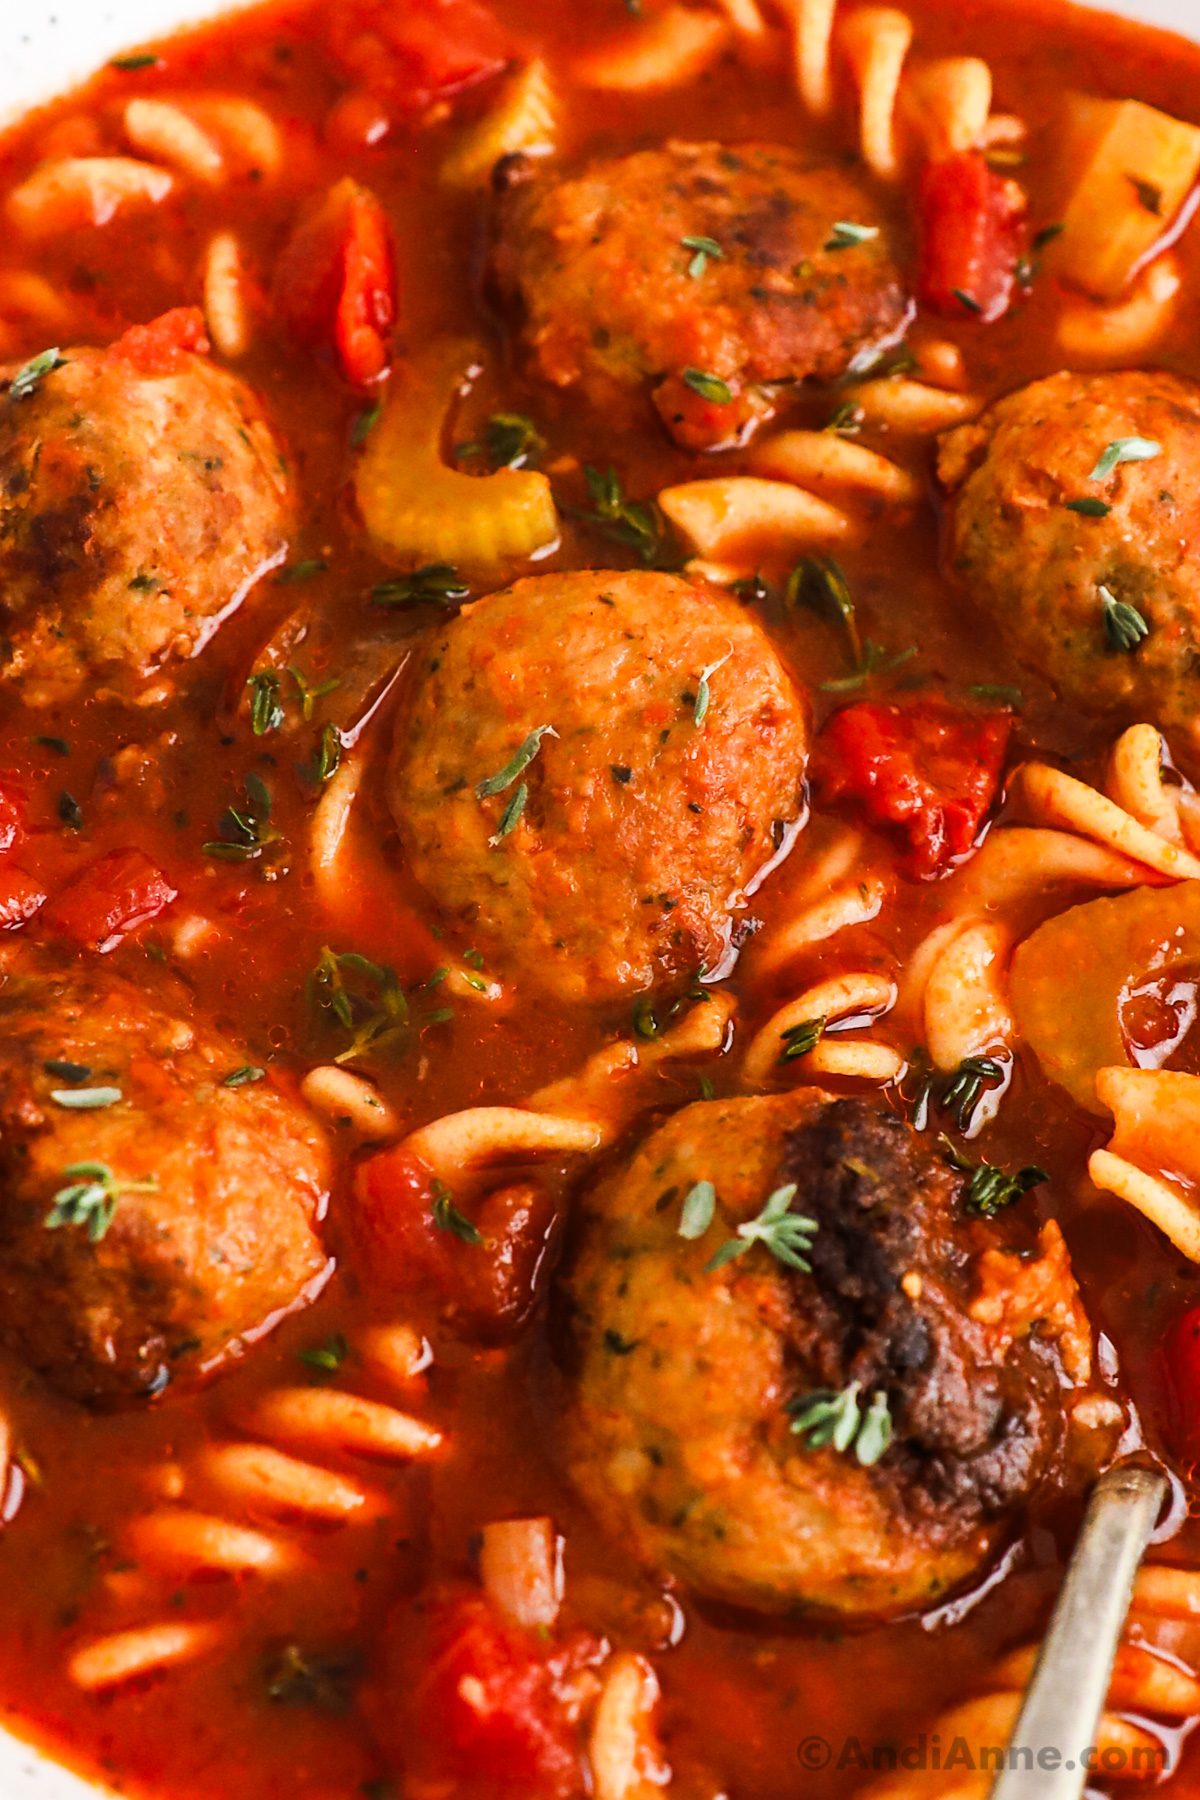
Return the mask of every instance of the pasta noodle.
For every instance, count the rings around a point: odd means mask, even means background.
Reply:
[[[992,98],[992,76],[989,64],[974,56],[944,58],[908,66],[899,90],[900,111],[921,138],[926,155],[935,160],[968,152],[983,140],[988,124]]]
[[[924,991],[925,1036],[934,1065],[949,1072],[967,1058],[1011,1043],[1016,1033],[1003,987],[1002,971],[1012,942],[1006,925],[982,921],[966,925],[944,948],[931,969]]]
[[[1118,366],[1149,351],[1165,335],[1171,323],[1182,282],[1182,273],[1177,258],[1168,251],[1146,267],[1126,300],[1106,306],[1088,301],[1072,301],[1060,314],[1057,327],[1058,346],[1072,364],[1094,362]]]
[[[362,783],[367,761],[361,753],[343,756],[335,773],[325,785],[312,818],[309,857],[317,899],[332,910],[336,909],[345,896],[345,873],[343,859],[350,815]]]
[[[166,163],[180,173],[208,186],[219,185],[225,178],[225,164],[220,148],[210,135],[179,106],[167,101],[137,98],[128,102],[124,114],[125,134],[134,148]]]
[[[1148,725],[1135,725],[1127,730],[1115,745],[1110,762],[1106,786],[1108,798],[1147,830],[1177,846],[1184,845],[1176,796],[1183,790],[1165,788],[1162,779],[1163,742],[1155,727]]]
[[[1136,1578],[1133,1603],[1135,1610],[1168,1619],[1200,1619],[1200,1571],[1152,1565],[1142,1567]]]
[[[504,156],[520,152],[530,155],[545,155],[554,150],[557,132],[559,106],[549,69],[542,59],[535,59],[513,76],[491,109],[461,137],[442,165],[441,178],[447,186],[465,188],[485,185],[498,161]]]
[[[809,111],[820,117],[827,115],[832,103],[831,56],[833,29],[838,0],[794,0],[796,75],[800,96]]]
[[[775,971],[798,956],[801,952],[847,928],[868,922],[878,915],[888,891],[886,883],[879,876],[871,876],[858,883],[836,889],[806,909],[778,931],[759,954],[757,961],[764,970]]]
[[[782,433],[756,447],[750,457],[753,468],[765,476],[798,483],[864,489],[894,503],[911,504],[919,498],[921,490],[917,478],[890,460],[835,433],[795,430]]]
[[[596,1800],[656,1800],[671,1777],[663,1762],[653,1722],[659,1699],[659,1685],[652,1666],[643,1656],[627,1651],[614,1656],[608,1667],[591,1729],[589,1752]]]
[[[422,1373],[433,1362],[433,1353],[429,1342],[408,1324],[371,1327],[360,1336],[359,1345],[365,1366],[393,1386],[405,1391],[412,1388]]]
[[[67,337],[76,329],[76,310],[50,282],[32,270],[20,269],[0,270],[0,315],[39,327],[47,332]]]
[[[344,1450],[375,1457],[404,1460],[428,1454],[442,1443],[442,1434],[423,1422],[393,1408],[337,1389],[312,1387],[273,1390],[253,1403],[241,1421],[247,1430],[273,1440],[310,1449]]]
[[[220,1625],[166,1622],[102,1637],[74,1652],[67,1663],[67,1673],[75,1685],[88,1691],[102,1691],[162,1668],[197,1658],[216,1648],[225,1635]]]
[[[744,1059],[742,1071],[743,1080],[753,1086],[760,1086],[774,1074],[783,1060],[788,1032],[795,1027],[817,1019],[835,1020],[854,1015],[879,1015],[892,1007],[896,997],[895,985],[885,977],[865,972],[839,975],[819,983],[779,1009],[753,1039]]]
[[[394,1110],[365,1079],[335,1065],[326,1065],[311,1070],[301,1081],[301,1092],[310,1105],[336,1124],[348,1126],[368,1140],[382,1140],[399,1135],[400,1123]]]
[[[984,403],[980,396],[953,392],[903,378],[888,377],[865,382],[849,390],[854,402],[861,410],[867,422],[884,425],[898,431],[924,434],[940,432],[975,417],[982,411]]]
[[[1019,791],[1026,807],[1039,825],[1071,829],[1173,880],[1200,879],[1200,861],[1188,851],[1162,839],[1101,794],[1072,777],[1045,765],[1034,763],[1024,765],[1019,776]]]
[[[590,1120],[557,1116],[513,1107],[482,1107],[444,1116],[412,1133],[404,1142],[411,1156],[452,1187],[456,1178],[473,1169],[508,1159],[572,1155],[596,1149],[602,1141],[601,1129]]]
[[[277,1539],[215,1516],[182,1508],[165,1508],[134,1518],[126,1534],[131,1553],[146,1566],[168,1572],[208,1570],[276,1576],[294,1571],[298,1562],[293,1548]]]
[[[508,1623],[522,1629],[547,1631],[555,1627],[563,1593],[562,1546],[550,1517],[540,1517],[495,1521],[483,1526],[479,1562],[480,1576],[484,1589]]]
[[[890,1046],[864,1041],[844,1042],[824,1039],[802,1060],[807,1073],[832,1077],[858,1079],[874,1083],[888,1083],[899,1079],[907,1067],[904,1057]]]
[[[986,912],[1012,912],[1035,904],[1042,908],[1054,904],[1053,891],[1061,885],[1093,886],[1118,889],[1139,886],[1152,879],[1148,868],[1101,845],[1063,831],[1021,827],[1007,827],[992,831],[978,853],[954,881],[950,903],[958,916]]]
[[[232,360],[244,355],[250,345],[250,326],[244,291],[244,276],[240,246],[231,232],[219,232],[211,239],[206,252],[203,280],[203,301],[206,323],[211,340],[221,355]]]
[[[1200,1209],[1164,1179],[1148,1174],[1133,1164],[1105,1150],[1097,1150],[1089,1158],[1088,1173],[1095,1186],[1125,1200],[1161,1230],[1182,1254],[1194,1263],[1200,1263]]]
[[[697,78],[724,53],[733,31],[727,17],[674,3],[646,18],[632,30],[622,34],[609,45],[574,61],[574,77],[584,87],[615,92],[647,92],[681,86]]]
[[[860,139],[863,158],[874,174],[886,180],[898,174],[899,162],[895,138],[895,114],[900,80],[913,33],[912,23],[906,14],[887,7],[859,7],[847,14],[838,31],[860,92]]]
[[[284,160],[283,138],[276,123],[263,107],[243,97],[204,94],[188,95],[185,111],[219,140],[228,160],[239,166],[239,171],[260,177],[272,178],[279,174]]]
[[[9,194],[5,207],[10,220],[27,238],[40,239],[88,226],[103,227],[126,208],[158,205],[173,191],[174,178],[166,171],[144,162],[122,157],[67,158],[45,164]]]
[[[299,1515],[311,1519],[338,1522],[377,1517],[388,1510],[386,1501],[351,1477],[294,1458],[265,1444],[229,1444],[207,1447],[195,1458],[193,1467],[203,1483],[226,1499],[250,1510],[276,1516]]]
[[[850,527],[846,516],[828,503],[786,482],[749,476],[730,476],[700,480],[660,491],[658,505],[691,547],[704,558],[729,559],[769,539],[774,547],[809,547],[838,541]]]

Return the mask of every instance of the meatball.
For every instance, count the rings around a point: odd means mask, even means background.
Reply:
[[[495,290],[518,319],[532,364],[542,378],[562,388],[580,387],[592,402],[608,410],[649,381],[667,428],[685,445],[730,441],[765,408],[754,384],[838,377],[859,351],[894,341],[905,326],[909,308],[876,210],[865,190],[848,174],[785,146],[676,143],[592,163],[570,177],[549,169],[512,183],[501,196],[491,267]],[[715,406],[685,382],[685,371],[712,376],[727,385],[733,401]]]
[[[578,1244],[564,1283],[565,1440],[571,1475],[601,1521],[645,1558],[711,1598],[759,1610],[875,1616],[928,1604],[975,1571],[1018,1508],[1057,1463],[1062,1435],[1060,1360],[1076,1376],[1087,1370],[1091,1344],[1057,1225],[1043,1229],[1042,1256],[1021,1261],[1036,1241],[1020,1221],[988,1222],[966,1211],[962,1177],[942,1165],[882,1103],[802,1090],[782,1096],[694,1104],[677,1114],[585,1198]],[[794,1183],[790,1209],[811,1222],[808,1270],[779,1261],[764,1244],[735,1237],[735,1227],[759,1215],[769,1194]],[[685,1197],[704,1180],[716,1188],[715,1219],[694,1242],[680,1234]],[[860,1427],[844,1448],[810,1443],[819,1402]],[[745,1252],[714,1267],[712,1256],[731,1240]]]
[[[421,664],[421,686],[399,724],[390,775],[390,801],[414,872],[446,913],[457,916],[472,937],[544,988],[570,999],[608,999],[648,987],[660,975],[718,965],[751,878],[765,866],[802,810],[808,727],[802,700],[755,617],[723,595],[664,574],[581,571],[527,579],[471,605],[438,632]]]
[[[111,1403],[159,1392],[171,1379],[209,1373],[319,1289],[330,1267],[313,1228],[325,1205],[330,1160],[322,1134],[299,1103],[270,1079],[225,1086],[225,1078],[249,1061],[243,1049],[177,1015],[105,968],[62,970],[46,954],[40,961],[18,960],[0,987],[0,1336],[64,1392],[82,1400]]]
[[[183,345],[198,339],[171,314],[151,327],[136,328],[108,349],[69,347],[40,379],[15,381],[11,367],[0,403],[0,627],[7,647],[0,673],[30,705],[54,705],[99,678],[121,690],[135,690],[165,662],[195,656],[263,573],[285,555],[293,504],[284,453],[253,394],[241,381]]]
[[[1049,676],[1064,695],[1088,712],[1155,721],[1195,761],[1200,753],[1200,710],[1197,706],[1196,670],[1200,649],[1200,567],[1193,552],[1200,537],[1200,385],[1164,372],[1129,371],[1086,375],[1059,373],[1006,397],[979,420],[947,434],[940,447],[940,475],[952,495],[948,540],[951,565],[973,599],[993,615],[1018,658]],[[1120,462],[1106,475],[1094,475],[1108,446],[1139,439],[1145,460]],[[1137,620],[1113,607],[1134,608],[1148,630],[1142,638]]]

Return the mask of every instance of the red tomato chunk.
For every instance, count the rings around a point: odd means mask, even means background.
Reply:
[[[931,878],[969,851],[996,795],[1011,727],[1008,714],[968,712],[936,699],[906,706],[862,702],[831,717],[816,745],[810,771],[818,804],[828,806],[847,801],[860,804],[870,822],[893,828],[908,845],[910,871],[921,879]]]
[[[436,97],[452,94],[500,70],[512,52],[507,37],[489,9],[473,0],[339,0],[330,25],[330,44],[337,61],[369,91],[390,103],[399,113],[421,112]]]
[[[282,253],[275,276],[275,303],[282,319],[299,341],[319,352],[332,353],[342,377],[353,387],[364,388],[386,372],[397,309],[395,268],[390,228],[381,204],[370,191],[348,177],[335,184],[316,211],[298,226]]]
[[[120,358],[134,366],[141,374],[153,377],[177,373],[182,366],[185,353],[208,353],[211,347],[207,337],[203,315],[197,307],[178,307],[167,312],[147,324],[132,326],[109,347],[109,355]]]
[[[944,316],[994,322],[1006,312],[1012,297],[1018,266],[1027,249],[1026,198],[1018,184],[993,172],[980,154],[969,153],[926,164],[922,172],[918,199],[919,229],[921,245],[917,295],[923,304]]]
[[[360,1166],[356,1179],[357,1231],[364,1251],[359,1261],[370,1279],[386,1290],[432,1295],[444,1318],[460,1327],[467,1336],[490,1342],[512,1336],[530,1317],[552,1264],[559,1215],[549,1195],[530,1182],[514,1183],[490,1193],[468,1218],[446,1196],[438,1224],[429,1173],[399,1149],[378,1154]],[[477,1233],[480,1241],[468,1242],[449,1223],[454,1216],[460,1231]]]
[[[408,1773],[449,1782],[463,1781],[491,1800],[573,1800],[585,1792],[580,1756],[579,1718],[584,1705],[594,1697],[597,1683],[588,1666],[599,1660],[604,1646],[583,1631],[562,1642],[546,1641],[502,1623],[486,1599],[473,1594],[434,1605],[414,1631],[411,1614],[404,1614],[392,1633],[394,1696],[411,1696],[411,1722],[398,1735],[397,1748]]]
[[[0,873],[0,930],[6,931],[15,929],[28,922],[44,904],[47,895],[41,883],[21,869],[8,865]]]
[[[89,865],[47,906],[43,919],[50,929],[84,947],[104,952],[111,951],[125,934],[157,916],[178,894],[160,870],[139,850],[131,848],[112,852]]]

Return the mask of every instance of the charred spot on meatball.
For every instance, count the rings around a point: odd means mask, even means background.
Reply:
[[[195,656],[262,574],[285,555],[294,503],[283,450],[252,391],[192,346],[205,341],[174,313],[154,326],[135,328],[107,349],[70,347],[34,382],[21,382],[12,368],[0,397],[0,616],[9,650],[0,673],[30,706],[54,705],[99,679],[132,698],[163,665]]]
[[[932,1603],[975,1573],[1046,1479],[1061,1471],[1065,1436],[1062,1390],[1089,1375],[1091,1339],[1058,1228],[1010,1215],[987,1221],[966,1209],[963,1181],[877,1100],[843,1099],[806,1088],[790,1094],[686,1107],[587,1193],[560,1292],[564,1438],[571,1476],[603,1526],[706,1598],[760,1611],[876,1617]],[[781,1191],[806,1240],[799,1264],[742,1230]],[[714,1216],[699,1237],[681,1232],[685,1199],[701,1181],[716,1189]],[[850,1429],[836,1440],[812,1429],[815,1407],[836,1408]]]
[[[0,1337],[62,1392],[83,1401],[111,1405],[157,1394],[169,1383],[210,1374],[320,1288],[330,1268],[316,1232],[328,1189],[330,1159],[323,1135],[298,1099],[270,1081],[228,1086],[224,1078],[247,1062],[245,1050],[154,1000],[107,970],[67,969],[52,955],[25,951],[0,986]]]
[[[749,882],[776,854],[777,822],[794,822],[802,813],[807,741],[807,708],[757,619],[725,596],[664,574],[580,571],[527,579],[467,607],[433,637],[419,667],[420,684],[398,722],[389,797],[413,871],[447,917],[532,983],[570,999],[613,1000],[664,979],[718,966]]]
[[[1200,718],[1195,699],[1195,671],[1200,652],[1200,576],[1192,549],[1200,529],[1200,384],[1167,372],[1138,370],[1092,374],[1060,373],[1021,389],[941,440],[939,472],[951,498],[947,545],[951,566],[973,602],[991,615],[1017,658],[1045,675],[1080,709],[1126,722],[1150,719],[1172,736],[1172,744],[1193,767],[1200,766]],[[1138,460],[1117,458],[1105,471],[1106,451],[1136,442]]]
[[[591,163],[572,175],[521,169],[521,179],[501,184],[491,265],[492,286],[519,332],[531,366],[544,381],[583,392],[596,407],[637,411],[640,393],[649,388],[668,431],[684,446],[699,448],[736,441],[772,410],[763,384],[837,378],[859,352],[894,341],[904,328],[908,306],[882,224],[866,191],[848,174],[783,145],[676,143]],[[835,227],[850,222],[862,230],[840,235]],[[717,383],[697,392],[697,375]]]

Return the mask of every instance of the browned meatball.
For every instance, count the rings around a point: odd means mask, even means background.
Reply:
[[[604,1000],[645,988],[665,973],[718,965],[748,884],[801,811],[808,728],[804,704],[757,619],[726,596],[665,574],[580,571],[527,579],[467,607],[433,637],[417,671],[421,684],[399,724],[390,778],[390,802],[418,880],[477,943],[537,984],[569,998]]]
[[[580,387],[595,404],[607,408],[650,383],[667,428],[685,445],[731,441],[765,407],[755,385],[841,375],[857,351],[893,339],[903,328],[908,307],[878,214],[867,193],[850,175],[785,146],[677,143],[592,163],[570,177],[549,169],[511,186],[501,199],[492,267],[497,291],[518,318],[533,367],[560,388]],[[684,381],[687,369],[718,378],[731,390],[732,402],[714,404]],[[692,239],[712,243],[700,261]],[[865,227],[867,235],[835,230],[839,226]]]
[[[269,1079],[225,1087],[224,1078],[250,1061],[242,1048],[166,1009],[106,969],[58,970],[48,959],[18,961],[0,989],[0,1335],[64,1392],[83,1400],[113,1402],[159,1392],[171,1379],[208,1373],[320,1288],[329,1265],[313,1228],[324,1206],[330,1161],[322,1134],[299,1103]]]
[[[948,544],[952,565],[973,599],[993,615],[1018,658],[1047,675],[1066,696],[1087,711],[1155,722],[1194,764],[1200,756],[1200,561],[1200,385],[1162,371],[1085,374],[1059,373],[1008,396],[978,421],[946,434],[940,452],[941,477],[953,496]],[[1109,445],[1131,445],[1145,460],[1120,462],[1106,475],[1093,475]]]
[[[0,625],[11,650],[0,671],[30,705],[52,705],[98,679],[132,692],[165,663],[195,656],[259,577],[285,554],[293,506],[284,454],[256,399],[246,385],[202,355],[169,344],[144,346],[152,326],[104,350],[74,346],[30,390],[9,380],[0,400]]]
[[[977,1568],[1043,1479],[1056,1468],[1064,1440],[1062,1380],[1087,1378],[1091,1338],[1056,1224],[1037,1234],[1012,1213],[991,1222],[968,1212],[963,1181],[877,1100],[834,1099],[811,1088],[782,1096],[702,1103],[678,1113],[583,1199],[576,1256],[565,1280],[566,1446],[571,1474],[603,1524],[647,1559],[714,1598],[767,1611],[884,1614],[930,1603]],[[780,1190],[799,1267],[740,1232]],[[694,1190],[710,1182],[707,1216]],[[829,1441],[838,1419],[846,1435]]]

